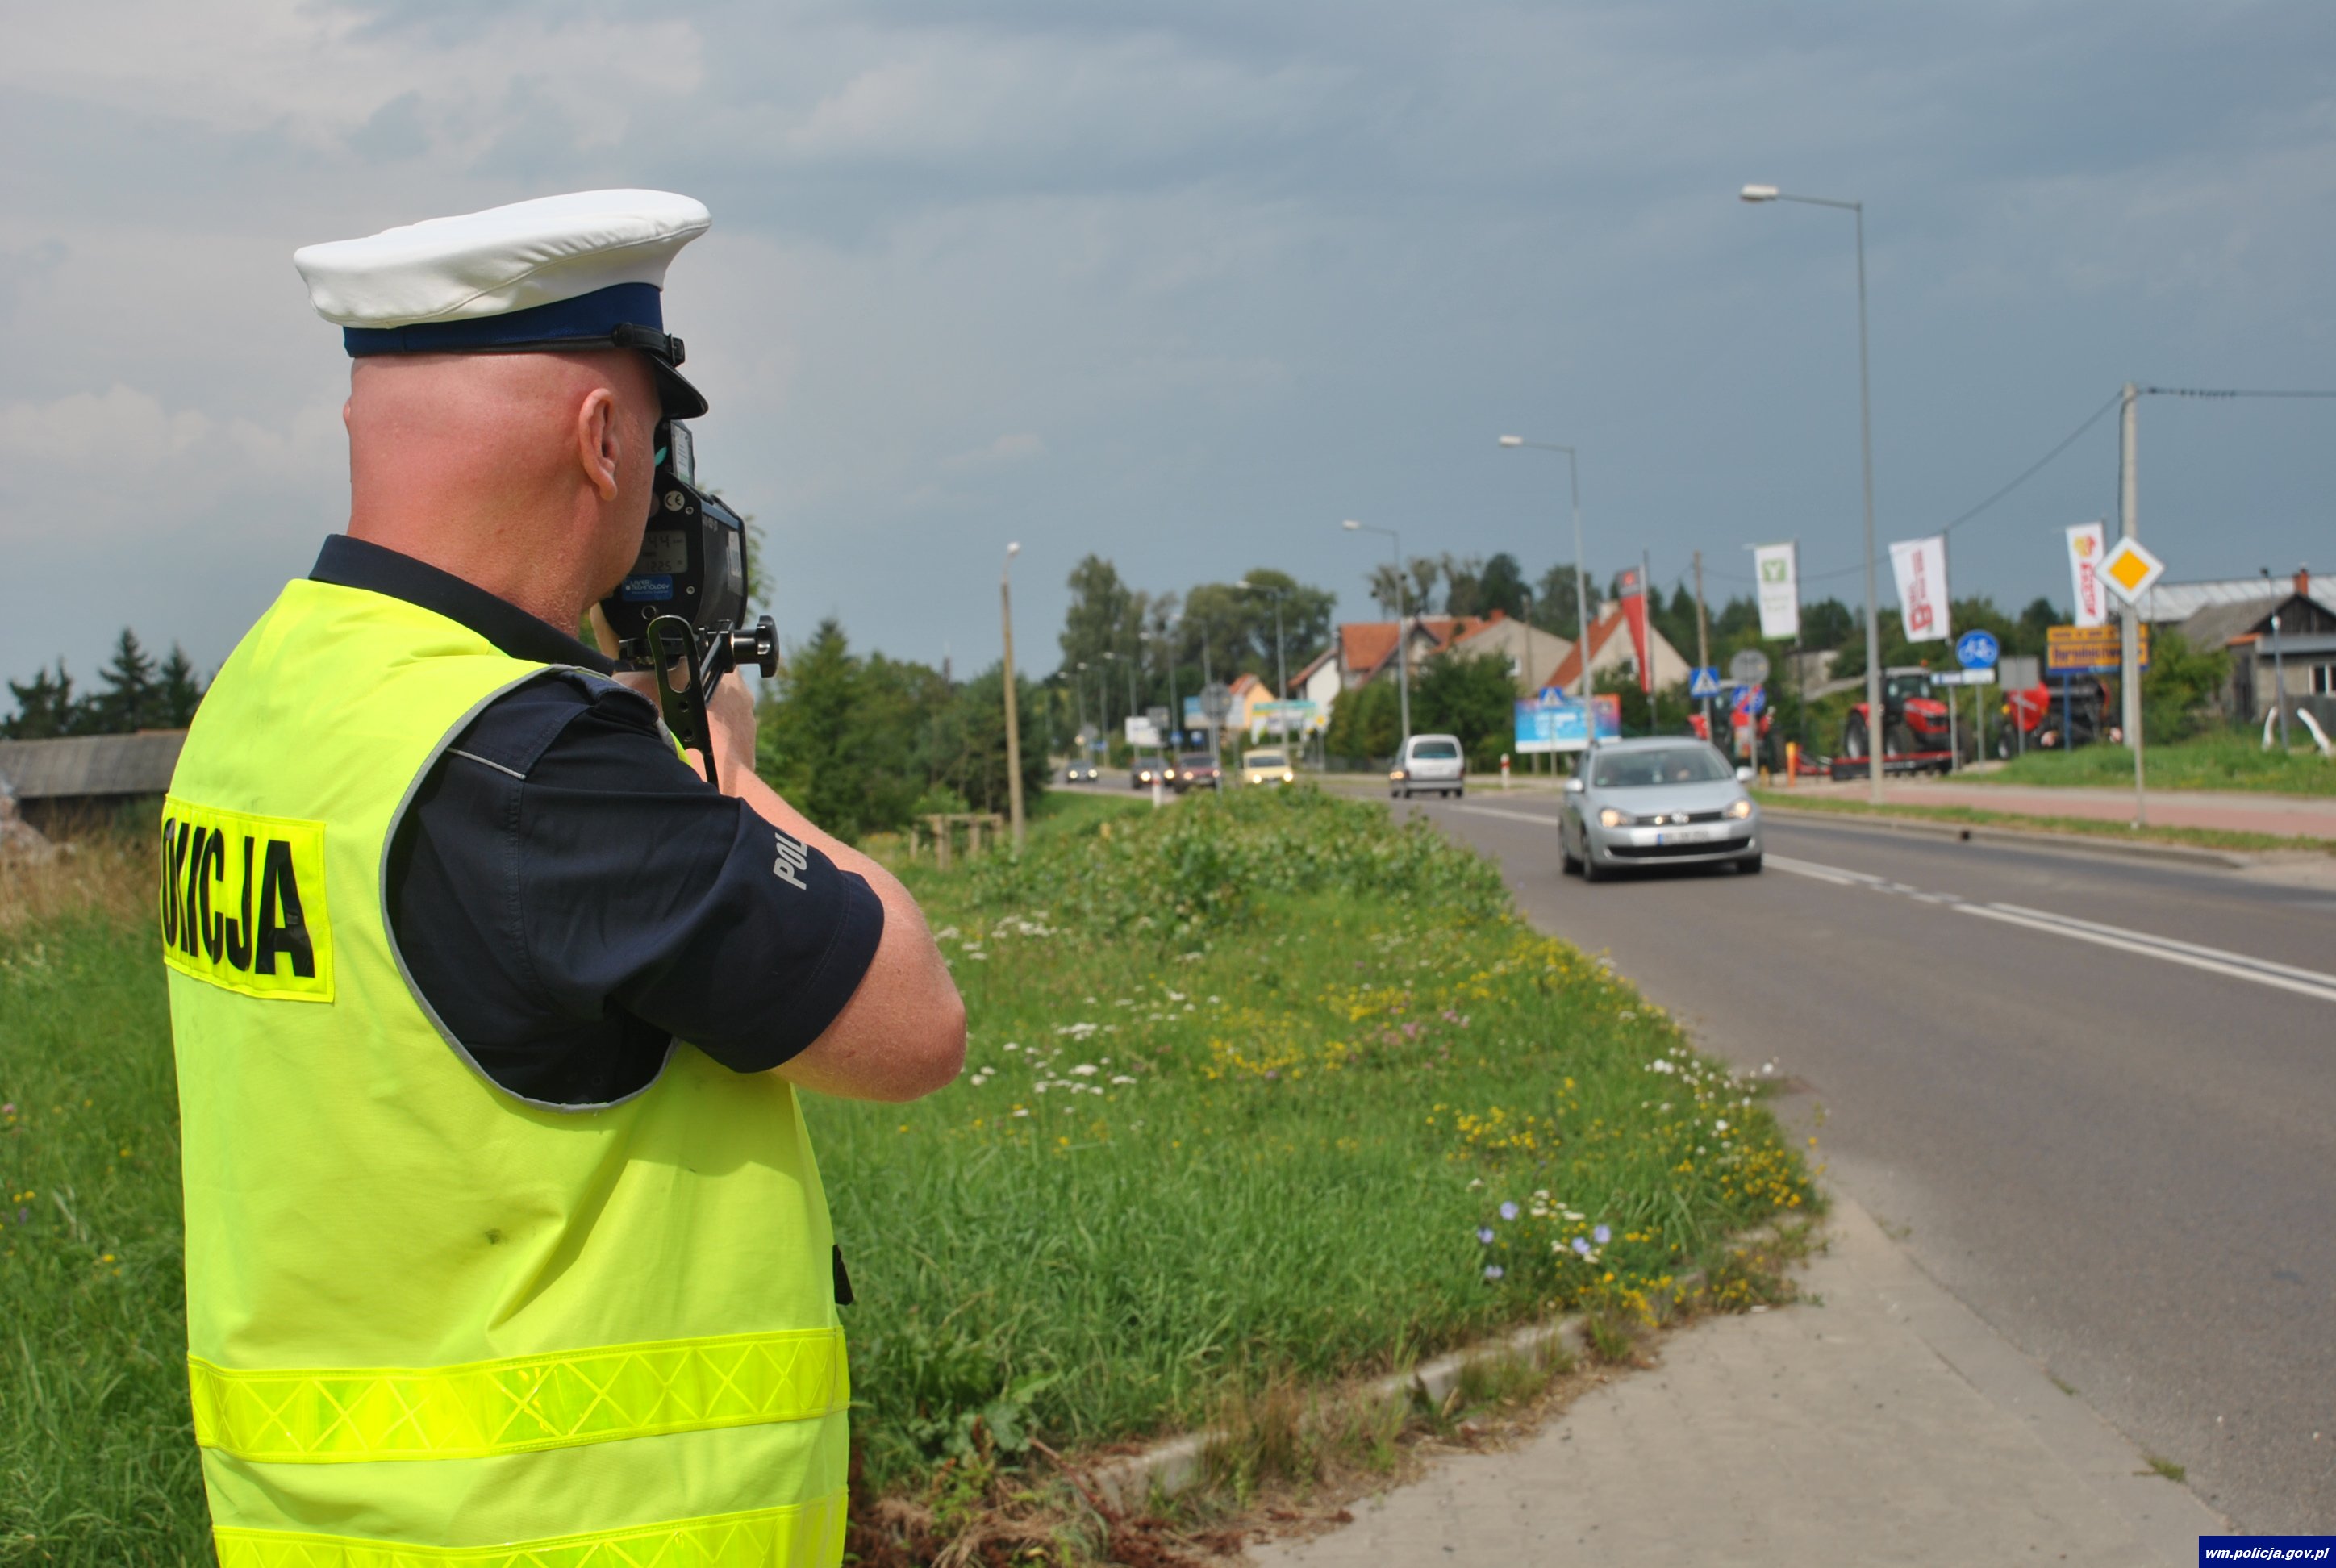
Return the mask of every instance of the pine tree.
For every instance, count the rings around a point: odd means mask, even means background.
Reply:
[[[153,723],[159,707],[155,662],[127,626],[121,631],[110,662],[100,673],[105,689],[92,699],[94,727],[99,733],[131,733]]]
[[[170,655],[163,660],[158,671],[156,723],[164,727],[185,728],[190,722],[202,698],[202,686],[197,672],[180,645],[173,643]]]
[[[77,733],[85,704],[75,702],[72,678],[60,657],[53,674],[48,667],[39,668],[31,683],[6,682],[18,707],[15,716],[0,724],[0,733],[12,739],[44,739]]]

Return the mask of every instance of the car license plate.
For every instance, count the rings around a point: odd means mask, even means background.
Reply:
[[[1718,840],[1724,836],[1725,829],[1713,826],[1700,826],[1662,831],[1656,833],[1655,842],[1659,846],[1707,842]]]

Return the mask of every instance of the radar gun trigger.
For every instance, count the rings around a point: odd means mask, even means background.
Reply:
[[[668,729],[701,752],[708,782],[718,786],[709,704],[722,677],[747,664],[772,677],[779,667],[775,624],[767,614],[742,630],[747,609],[747,542],[745,521],[716,497],[696,488],[691,435],[685,424],[668,421],[658,426],[656,489],[639,556],[615,592],[600,602],[602,610],[618,640],[619,657],[635,667],[655,673],[659,706]]]

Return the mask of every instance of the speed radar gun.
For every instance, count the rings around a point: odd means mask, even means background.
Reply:
[[[747,628],[747,539],[744,520],[716,497],[696,487],[693,442],[686,425],[668,419],[658,428],[655,489],[640,554],[617,590],[600,603],[624,660],[655,675],[657,696],[667,728],[701,752],[708,783],[719,787],[710,718],[710,700],[723,677],[750,665],[769,677],[779,666],[775,624],[766,614]]]

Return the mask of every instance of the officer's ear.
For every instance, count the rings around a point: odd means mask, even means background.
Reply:
[[[587,481],[603,502],[613,502],[618,493],[619,443],[618,431],[619,412],[615,394],[606,386],[597,386],[588,393],[579,406],[576,427],[578,457]]]

